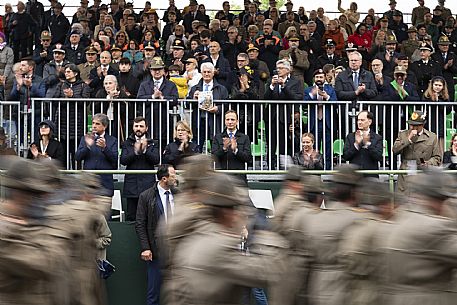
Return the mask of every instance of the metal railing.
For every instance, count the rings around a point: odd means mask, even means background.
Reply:
[[[132,132],[132,121],[134,117],[140,115],[145,117],[149,124],[149,133],[157,143],[161,153],[166,145],[174,140],[173,135],[174,126],[180,118],[188,121],[194,133],[193,142],[197,143],[203,153],[210,154],[213,136],[224,130],[224,113],[229,109],[235,110],[239,116],[239,130],[249,136],[251,143],[252,161],[245,165],[245,170],[262,171],[287,168],[292,163],[291,158],[302,148],[301,135],[305,132],[312,132],[315,137],[315,147],[323,156],[325,169],[330,170],[343,161],[344,144],[347,134],[356,130],[356,114],[363,109],[373,112],[374,116],[372,130],[383,137],[383,159],[380,163],[380,169],[397,169],[398,156],[393,155],[392,146],[399,131],[407,128],[407,121],[412,110],[424,110],[427,114],[427,123],[426,128],[436,133],[444,150],[448,150],[450,137],[455,133],[454,103],[369,101],[350,102],[286,101],[273,101],[257,100],[253,101],[239,100],[214,101],[220,108],[216,115],[199,109],[197,101],[189,100],[181,100],[177,102],[162,100],[55,99],[37,99],[32,99],[31,110],[19,112],[19,103],[2,102],[0,110],[4,112],[8,106],[9,120],[2,116],[4,122],[17,126],[16,135],[8,128],[9,140],[17,139],[19,153],[25,155],[31,142],[37,139],[37,123],[44,119],[51,119],[57,124],[55,135],[63,144],[67,155],[66,169],[80,168],[71,158],[83,136],[90,131],[92,115],[99,112],[108,113],[111,118],[108,128],[108,133],[116,137],[120,147],[122,143]]]

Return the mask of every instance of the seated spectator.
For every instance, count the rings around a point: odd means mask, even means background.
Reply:
[[[376,100],[383,100],[385,97],[385,95],[387,88],[390,84],[392,80],[390,76],[385,73],[383,73],[383,62],[379,59],[374,59],[371,64],[372,72],[374,76],[378,93],[375,99]]]
[[[374,34],[374,38],[371,45],[369,52],[370,57],[374,57],[377,53],[381,53],[385,51],[386,47],[387,32],[381,29]]]
[[[324,168],[323,159],[322,155],[318,151],[314,149],[314,135],[311,133],[304,133],[301,140],[302,144],[302,150],[294,155],[293,160],[294,164],[302,167],[309,170],[321,170]]]
[[[341,56],[343,50],[345,45],[345,42],[344,37],[339,28],[336,20],[330,20],[328,27],[322,38],[325,46],[326,42],[328,47],[328,41],[330,40],[334,42],[335,48],[335,53],[337,56]]]
[[[184,158],[199,153],[199,149],[196,143],[192,142],[193,134],[191,129],[186,121],[180,121],[176,123],[174,131],[174,142],[169,143],[165,148],[163,154],[162,159],[163,157],[162,164],[170,164],[174,166],[172,167],[178,168]]]
[[[83,169],[90,170],[113,170],[117,169],[118,153],[118,144],[117,139],[109,135],[106,130],[109,124],[108,116],[100,113],[93,116],[92,127],[92,134],[87,134],[82,137],[75,155],[76,161],[80,162],[84,161],[83,165]],[[114,190],[113,174],[100,174],[101,184],[105,188],[107,196],[113,196]]]
[[[52,121],[48,120],[44,120],[38,124],[39,128],[38,136],[38,140],[37,140],[31,144],[27,154],[27,159],[39,159],[44,158],[52,160],[56,160],[60,166],[64,166],[66,159],[64,153],[64,149],[61,143],[55,138],[55,134],[57,130],[55,125]]]
[[[65,47],[66,54],[65,57],[68,61],[77,65],[78,65],[85,62],[86,60],[85,55],[85,51],[84,53],[86,46],[82,43],[81,42],[81,37],[80,33],[76,31],[72,31],[70,34],[69,42]]]
[[[356,26],[355,26],[359,21],[360,17],[360,13],[358,11],[357,13],[358,6],[356,2],[351,2],[350,4],[350,8],[345,10],[341,6],[341,0],[338,0],[338,10],[346,17],[347,21],[347,25],[349,26],[350,32],[347,33],[350,35],[355,32],[356,28]],[[346,29],[348,29],[347,26]]]
[[[283,50],[285,50],[289,49],[289,38],[290,38],[297,35],[297,31],[295,27],[292,26],[288,28],[287,29],[282,37],[282,42]]]
[[[453,134],[449,144],[449,150],[444,152],[443,159],[443,165],[448,167],[446,168],[453,170],[457,169],[457,133]]]
[[[114,68],[110,65],[112,60],[110,52],[104,50],[100,55],[100,65],[92,69],[89,77],[91,81],[89,85],[93,91],[94,96],[99,90],[103,88],[104,79],[107,75],[111,75],[118,76],[119,72]]]
[[[409,66],[412,72],[416,75],[418,82],[418,86],[417,90],[420,97],[423,97],[425,92],[429,85],[430,81],[433,77],[438,75],[442,75],[442,70],[437,62],[432,59],[431,55],[434,50],[432,46],[426,43],[422,43],[424,44],[419,48],[421,60],[414,62]]]
[[[86,62],[78,65],[78,69],[80,70],[80,77],[88,86],[90,82],[89,78],[90,72],[93,68],[94,68],[99,64],[97,58],[97,50],[92,46],[90,46],[85,49],[85,52]]]
[[[335,67],[338,66],[342,65],[342,63],[341,56],[336,54],[336,45],[335,41],[329,39],[325,42],[324,47],[326,51],[325,54],[322,55],[318,57],[316,66],[320,69],[324,67],[325,65],[330,64],[334,65]]]
[[[379,170],[379,162],[382,162],[383,158],[383,144],[382,137],[372,130],[371,125],[373,122],[373,113],[366,111],[361,111],[357,116],[357,130],[347,135],[344,145],[343,154],[343,158],[344,160],[356,165],[363,170]],[[366,175],[369,176],[378,177],[377,173],[376,175]]]
[[[114,44],[123,51],[125,51],[128,49],[129,45],[128,46],[129,38],[127,34],[124,30],[121,30],[116,33],[115,38]]]
[[[450,89],[448,93],[450,101],[454,101],[455,91],[454,89],[455,85],[454,76],[457,75],[457,57],[455,53],[450,51],[450,47],[451,43],[448,37],[443,35],[439,38],[438,43],[438,50],[432,55],[432,59],[433,59],[440,65],[444,79],[446,80],[447,86]]]

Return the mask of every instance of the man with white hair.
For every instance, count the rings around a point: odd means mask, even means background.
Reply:
[[[202,106],[197,113],[196,109],[199,107],[195,104],[191,105],[193,110],[192,117],[192,129],[194,134],[198,135],[197,140],[201,150],[204,142],[205,144],[206,139],[210,139],[218,130],[213,130],[214,122],[214,114],[216,114],[216,119],[221,120],[221,114],[225,112],[228,108],[226,104],[219,101],[228,99],[228,91],[223,85],[219,84],[215,78],[214,79],[216,69],[211,62],[205,62],[201,64],[201,70],[202,78],[199,83],[191,88],[189,93],[186,99],[194,99],[199,100],[199,95],[208,95],[210,91],[212,95],[212,101],[218,101],[217,103],[212,102],[212,106],[206,108]],[[208,126],[207,137],[206,136],[206,126]],[[216,124],[216,127],[220,127],[220,124]]]
[[[271,139],[271,143],[269,143],[270,155],[274,155],[277,147],[279,150],[279,155],[292,155],[293,153],[291,135],[289,131],[289,127],[292,123],[292,118],[293,110],[291,104],[280,104],[278,110],[275,104],[264,113],[266,126],[271,126],[270,133]],[[291,63],[287,60],[283,59],[276,62],[276,68],[277,74],[272,75],[271,83],[266,87],[265,98],[267,100],[277,100],[281,101],[290,100],[296,101],[304,99],[304,93],[302,89],[303,86],[300,81],[291,75]],[[275,160],[278,161],[273,166],[279,167],[279,160]]]

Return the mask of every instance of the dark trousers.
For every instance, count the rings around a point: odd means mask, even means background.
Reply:
[[[29,43],[28,39],[21,39],[17,40],[14,40],[13,45],[14,61],[17,62],[22,58],[28,56],[28,43]],[[20,55],[18,54],[21,53]]]
[[[159,300],[161,281],[162,280],[161,275],[160,265],[158,259],[154,259],[151,261],[147,261],[147,305],[159,305]]]
[[[139,198],[126,198],[127,200],[127,206],[126,217],[126,221],[135,221],[136,219],[137,206]]]

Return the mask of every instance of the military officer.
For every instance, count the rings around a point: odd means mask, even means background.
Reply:
[[[424,125],[426,121],[426,114],[421,111],[414,111],[407,122],[409,125],[409,129],[399,132],[398,136],[394,143],[392,151],[396,155],[401,154],[401,164],[400,169],[404,169],[413,170],[425,168],[432,166],[440,166],[442,158],[442,153],[438,143],[438,139],[436,134],[425,129]],[[407,181],[405,175],[398,175],[398,190],[405,192],[407,188]]]
[[[300,80],[301,84],[304,84],[304,75],[309,68],[310,64],[308,60],[308,52],[299,49],[299,37],[296,35],[294,35],[289,38],[289,49],[285,50],[280,50],[278,59],[286,59],[290,61],[293,68],[291,75],[295,77]]]
[[[456,182],[453,176],[436,168],[430,171],[411,177],[411,193],[408,204],[403,211],[396,216],[395,225],[391,227],[391,232],[385,239],[385,244],[381,249],[384,254],[379,263],[384,266],[386,280],[379,286],[384,287],[379,304],[400,305],[418,304],[423,305],[432,305],[439,304],[448,305],[455,304],[455,286],[453,280],[457,265],[457,230],[455,219],[447,218],[443,214],[447,207],[446,200],[455,197],[455,186]]]
[[[409,66],[416,76],[418,81],[418,93],[421,98],[423,98],[424,93],[426,90],[431,79],[435,76],[442,75],[441,69],[439,65],[436,61],[431,58],[431,53],[434,51],[431,45],[423,43],[419,49],[421,59],[413,63]]]
[[[264,287],[276,283],[283,271],[284,253],[286,242],[275,233],[263,231],[256,231],[256,237],[251,249],[255,248],[259,250],[256,255],[244,256],[240,250],[240,216],[237,207],[244,202],[243,196],[232,196],[239,193],[230,177],[223,174],[214,174],[213,178],[200,188],[202,195],[202,203],[211,206],[213,216],[209,226],[193,235],[185,242],[179,245],[176,253],[175,260],[177,267],[185,279],[178,289],[185,292],[185,304],[239,304],[241,294],[245,287]]]
[[[408,35],[408,39],[403,41],[401,44],[401,53],[405,55],[410,59],[415,51],[420,47],[420,43],[417,36],[417,28],[414,26],[410,26],[407,31]]]
[[[97,58],[97,50],[92,46],[90,46],[85,49],[86,62],[78,65],[79,71],[80,69],[80,74],[81,80],[88,84],[90,83],[89,77],[90,75],[90,71],[95,68],[99,65]]]

